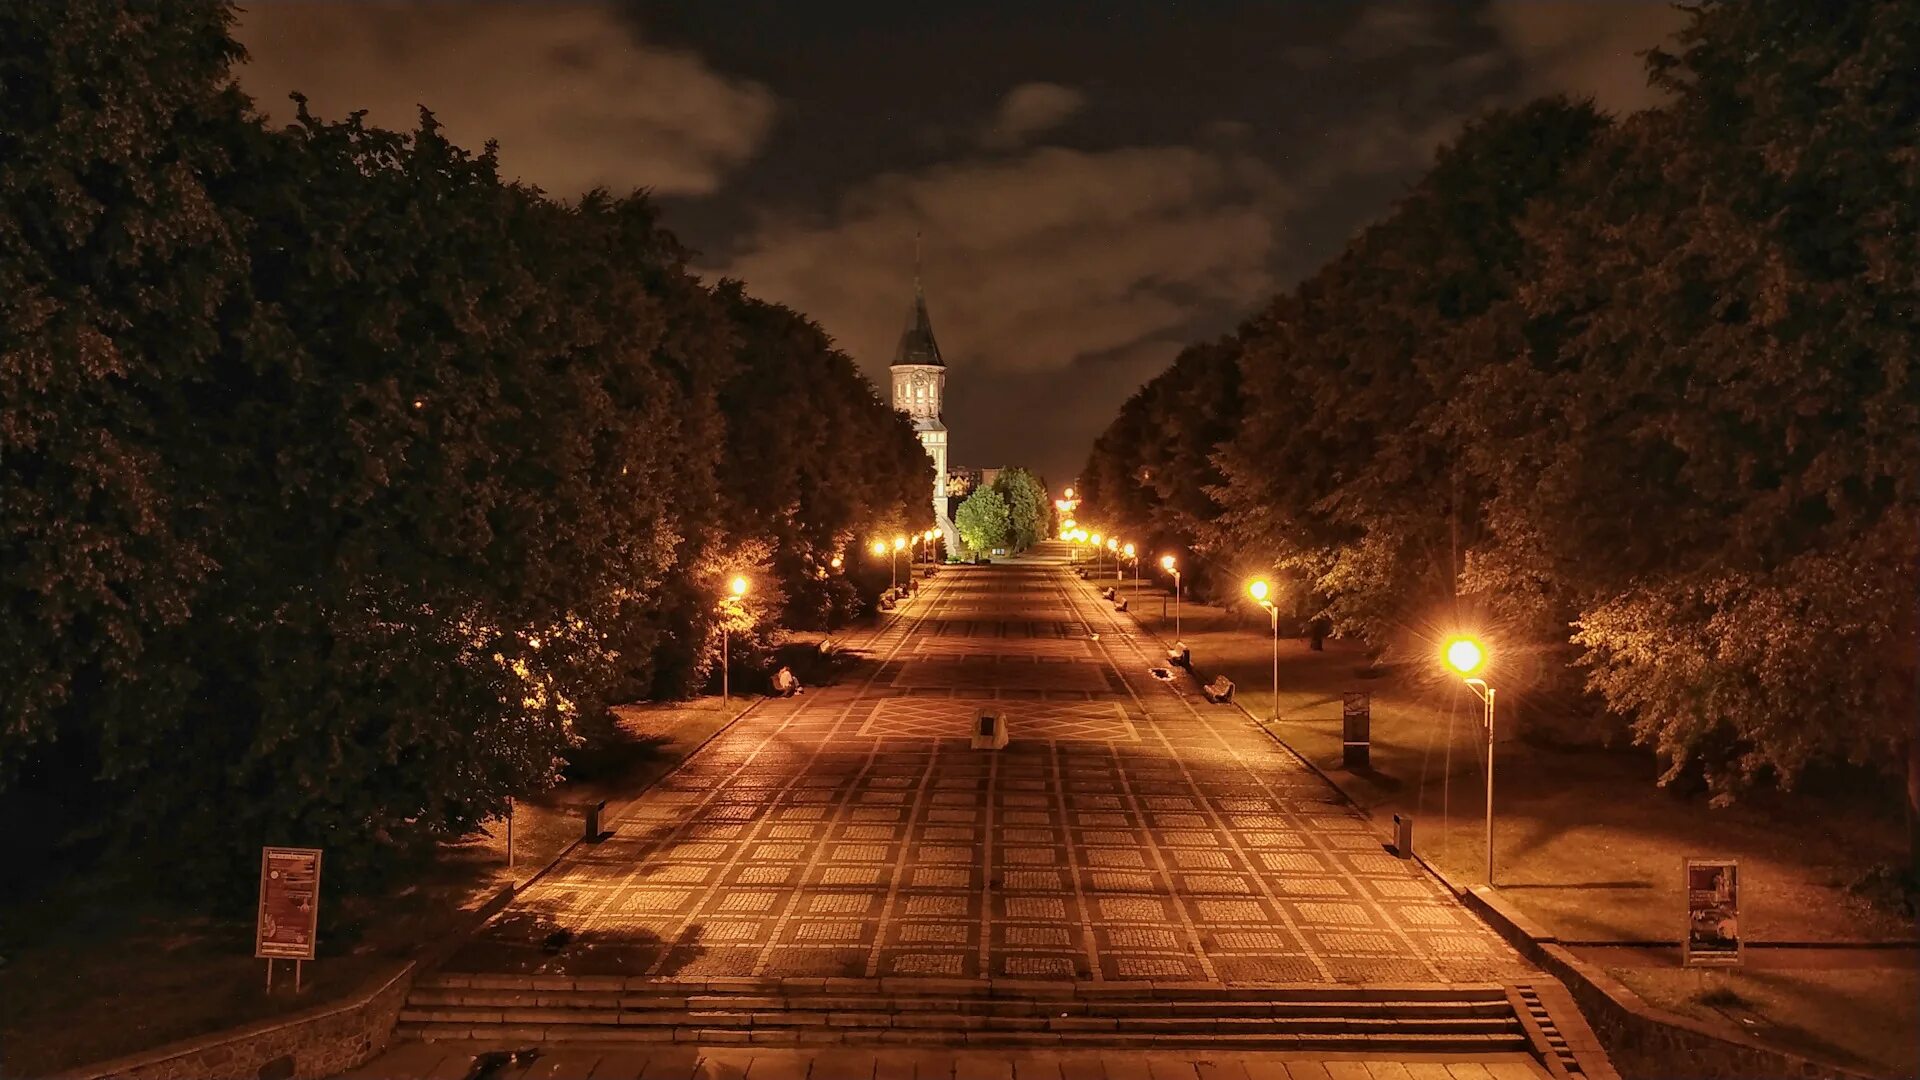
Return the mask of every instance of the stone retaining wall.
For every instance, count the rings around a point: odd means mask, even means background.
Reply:
[[[409,962],[398,971],[376,978],[349,999],[280,1018],[177,1043],[151,1051],[62,1073],[57,1080],[322,1080],[358,1066],[386,1048],[417,970],[416,962]]]

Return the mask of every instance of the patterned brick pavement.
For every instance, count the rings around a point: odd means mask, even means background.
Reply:
[[[448,970],[640,975],[692,979],[739,976],[935,977],[1218,983],[1491,983],[1541,978],[1416,865],[1393,857],[1335,792],[1235,709],[1198,703],[1148,675],[1151,653],[1128,622],[1057,567],[1014,565],[946,569],[866,644],[872,662],[851,682],[762,707],[721,735],[633,806],[609,840],[567,859],[451,963]],[[1002,751],[969,750],[970,727],[983,706],[1007,715],[1013,742]],[[556,928],[572,932],[563,950],[543,946]]]

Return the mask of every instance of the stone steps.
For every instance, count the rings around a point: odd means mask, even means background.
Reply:
[[[1525,1031],[1502,987],[1163,987],[1059,984],[1037,994],[990,986],[885,985],[851,980],[845,987],[722,986],[672,984],[645,980],[455,975],[426,977],[414,988],[399,1018],[398,1033],[405,1038],[540,1042],[624,1042],[787,1045],[878,1044],[946,1046],[1213,1046],[1273,1049],[1499,1052],[1529,1049]]]

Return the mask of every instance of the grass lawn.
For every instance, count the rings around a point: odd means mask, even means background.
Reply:
[[[1505,738],[1496,746],[1495,875],[1505,899],[1565,940],[1678,941],[1684,919],[1681,862],[1687,856],[1732,856],[1742,861],[1742,925],[1749,941],[1912,941],[1916,928],[1902,913],[1862,901],[1846,888],[1872,865],[1902,862],[1904,834],[1896,806],[1876,806],[1862,798],[1763,795],[1718,811],[1655,786],[1656,769],[1648,755],[1627,750],[1556,749]],[[1479,703],[1458,681],[1402,672],[1369,678],[1364,653],[1350,642],[1328,641],[1325,652],[1312,652],[1304,640],[1281,638],[1276,735],[1331,776],[1384,826],[1395,812],[1414,816],[1416,848],[1462,886],[1484,882],[1484,788]],[[1752,1009],[1785,1033],[1791,1028],[1822,1030],[1832,1046],[1863,1059],[1885,1063],[1901,1043],[1878,1037],[1904,1019],[1907,1068],[1919,1025],[1910,969],[1903,984],[1889,975],[1880,1011],[1835,1010],[1835,986],[1845,984],[1866,997],[1877,993],[1872,975],[1798,969],[1753,975]],[[1255,717],[1274,716],[1272,641],[1265,614],[1254,608],[1232,617],[1218,607],[1181,604],[1180,631],[1203,681],[1222,671],[1235,682],[1240,703]],[[1341,693],[1371,691],[1371,769],[1356,773],[1342,768]],[[1129,610],[1149,635],[1171,642],[1174,620],[1161,618],[1163,592],[1145,583]],[[1117,583],[1122,597],[1134,592],[1130,577]],[[1858,1021],[1826,1025],[1830,1015]]]
[[[441,847],[434,862],[388,896],[340,899],[322,894],[322,905],[345,905],[352,941],[322,942],[321,958],[305,967],[303,994],[291,994],[291,965],[278,964],[273,996],[264,994],[265,962],[251,958],[253,924],[248,920],[214,919],[103,879],[83,878],[62,882],[0,909],[0,1075],[31,1077],[306,1008],[351,992],[375,975],[397,970],[421,943],[439,939],[453,914],[475,907],[512,879],[523,882],[582,833],[581,804],[601,798],[616,802],[664,775],[749,703],[739,696],[724,708],[717,697],[676,704],[621,707],[610,730],[597,732],[579,759],[577,778],[514,808],[514,867],[507,867],[504,828]]]

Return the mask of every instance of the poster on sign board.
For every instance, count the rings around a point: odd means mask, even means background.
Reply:
[[[1743,946],[1738,919],[1739,897],[1739,870],[1737,861],[1731,859],[1687,858],[1684,867],[1687,908],[1687,924],[1683,944],[1683,966],[1726,966],[1741,964]]]
[[[256,936],[256,958],[310,960],[314,958],[317,933],[317,912],[322,853],[319,848],[263,847]]]

